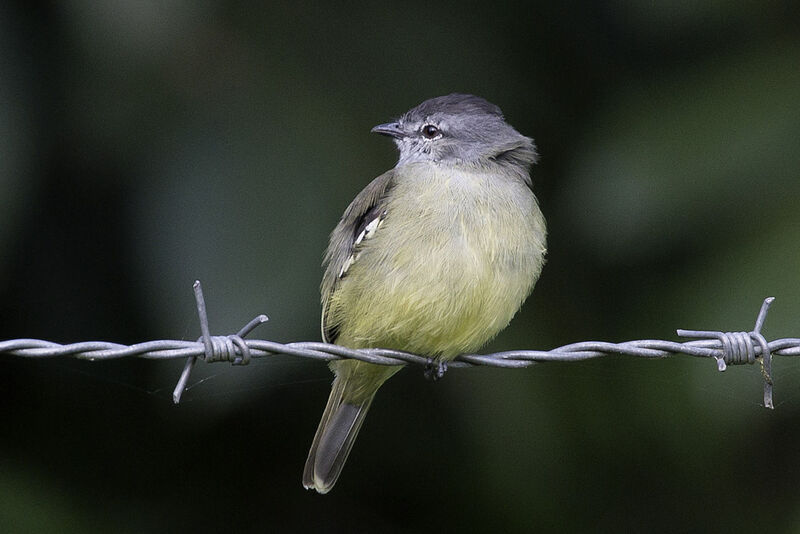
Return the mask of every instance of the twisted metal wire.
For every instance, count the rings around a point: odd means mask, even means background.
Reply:
[[[19,339],[0,341],[0,353],[25,358],[71,357],[91,361],[98,361],[129,357],[159,360],[187,358],[173,395],[174,402],[178,404],[198,357],[207,362],[229,361],[232,365],[246,365],[253,359],[281,354],[325,361],[354,359],[379,365],[420,365],[426,367],[426,376],[433,379],[440,378],[448,368],[483,366],[506,368],[523,368],[544,361],[579,361],[611,355],[622,355],[645,358],[664,358],[679,354],[717,360],[718,371],[725,371],[728,365],[760,363],[764,382],[764,406],[772,409],[772,356],[800,356],[800,338],[785,338],[768,342],[760,332],[774,296],[764,300],[753,330],[749,332],[733,332],[677,330],[678,336],[698,339],[684,342],[653,340],[640,340],[617,343],[593,341],[575,343],[548,350],[516,350],[485,354],[464,354],[445,364],[425,356],[389,349],[353,349],[323,342],[298,342],[283,344],[265,340],[244,340],[245,336],[269,319],[264,314],[256,317],[234,335],[212,336],[209,328],[205,303],[200,282],[195,281],[194,289],[202,335],[197,341],[159,340],[129,345],[98,341],[62,344],[36,339]]]

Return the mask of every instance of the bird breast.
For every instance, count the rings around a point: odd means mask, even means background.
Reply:
[[[381,222],[360,245],[358,261],[349,266],[348,276],[343,279],[334,299],[359,304],[340,310],[342,334],[352,346],[380,346],[446,358],[476,350],[506,326],[530,292],[542,268],[545,250],[545,224],[533,193],[523,181],[512,174],[468,167],[443,166],[432,163],[399,166]]]

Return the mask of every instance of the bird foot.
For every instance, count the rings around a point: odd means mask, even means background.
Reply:
[[[442,378],[445,374],[447,370],[447,363],[443,361],[435,360],[432,358],[430,358],[425,366],[424,375],[426,379],[434,382]]]

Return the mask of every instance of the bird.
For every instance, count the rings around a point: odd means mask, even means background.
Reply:
[[[506,327],[531,292],[541,272],[546,254],[546,223],[533,191],[530,170],[539,157],[533,140],[508,125],[499,107],[475,95],[454,93],[425,100],[393,121],[373,127],[371,131],[392,138],[400,151],[396,166],[373,180],[352,201],[331,233],[323,264],[325,268],[321,283],[322,341],[355,349],[381,347],[421,354],[440,365],[464,353],[475,352]],[[345,359],[330,362],[334,378],[329,398],[314,437],[303,472],[303,486],[325,495],[335,486],[380,385],[402,368]]]

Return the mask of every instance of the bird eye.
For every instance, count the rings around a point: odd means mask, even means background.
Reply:
[[[440,130],[435,126],[431,124],[428,124],[422,127],[422,133],[427,139],[432,139],[436,137],[440,134]]]

